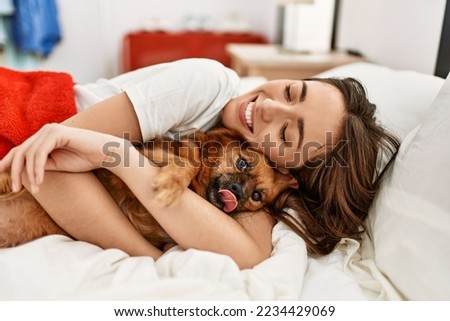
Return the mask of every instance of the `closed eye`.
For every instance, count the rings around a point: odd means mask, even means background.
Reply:
[[[289,123],[287,122],[285,122],[281,128],[280,131],[280,138],[284,144],[286,141],[286,130]]]
[[[287,84],[289,85],[286,85],[284,91],[285,97],[287,101],[287,102],[291,102],[292,101],[291,92],[291,84]]]

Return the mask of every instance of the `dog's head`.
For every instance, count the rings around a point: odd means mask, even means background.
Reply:
[[[201,153],[203,158],[200,170],[197,176],[191,183],[191,188],[214,205],[231,215],[245,211],[257,211],[274,202],[279,193],[296,183],[290,175],[282,174],[270,165],[263,153],[246,144],[236,132],[223,128],[209,131],[202,139]]]

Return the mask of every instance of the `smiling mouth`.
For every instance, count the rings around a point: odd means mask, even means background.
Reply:
[[[249,102],[245,109],[244,115],[245,117],[245,121],[247,125],[251,132],[253,132],[253,110],[255,103],[255,101],[250,101],[252,102]]]

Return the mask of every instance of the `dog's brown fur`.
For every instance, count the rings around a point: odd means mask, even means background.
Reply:
[[[154,182],[154,190],[158,201],[167,206],[173,203],[188,186],[197,193],[220,209],[224,205],[217,190],[221,189],[234,190],[234,194],[243,194],[237,197],[239,205],[229,215],[240,212],[260,210],[273,203],[279,193],[289,187],[290,179],[271,168],[262,153],[250,148],[242,148],[242,140],[236,132],[223,128],[216,128],[205,134],[198,132],[179,141],[167,141],[157,140],[142,145],[139,149],[143,155],[162,167]],[[9,174],[0,174],[0,247],[12,247],[49,234],[69,235],[55,223],[29,192],[24,189],[18,193],[12,193]],[[121,180],[106,169],[98,169],[93,172],[103,184],[125,214],[145,238],[159,249],[166,243],[173,241]],[[247,168],[237,168],[238,159],[242,159],[240,165],[248,164]],[[262,200],[258,200],[260,194]]]

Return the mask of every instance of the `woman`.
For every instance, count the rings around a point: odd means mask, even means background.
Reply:
[[[113,152],[127,158],[128,166],[106,167],[122,179],[161,225],[181,247],[208,250],[231,256],[241,268],[252,267],[269,256],[272,250],[271,232],[276,220],[266,212],[242,216],[235,221],[188,189],[171,208],[163,208],[152,199],[151,181],[159,170],[149,164],[140,165],[138,152],[130,147],[130,141],[141,142],[162,135],[174,136],[185,134],[194,129],[206,130],[221,120],[224,126],[238,130],[247,140],[261,149],[282,172],[290,172],[299,179],[300,191],[296,202],[291,202],[299,217],[278,210],[276,217],[286,222],[304,238],[312,253],[328,253],[342,236],[356,236],[377,188],[378,176],[375,172],[379,150],[386,150],[394,155],[399,142],[375,123],[373,105],[368,102],[362,87],[356,80],[281,80],[271,81],[243,95],[235,96],[240,80],[234,72],[213,61],[201,59],[190,59],[155,66],[120,76],[112,80],[75,88],[77,105],[81,112],[59,125],[45,126],[21,145],[13,149],[0,163],[0,172],[10,167],[15,191],[19,190],[22,183],[33,192],[36,198],[59,225],[75,238],[94,243],[104,248],[118,247],[131,255],[149,255],[156,259],[161,255],[161,251],[149,245],[127,220],[102,186],[89,171],[102,165],[108,159],[102,149],[107,143],[115,142],[117,146]]]

